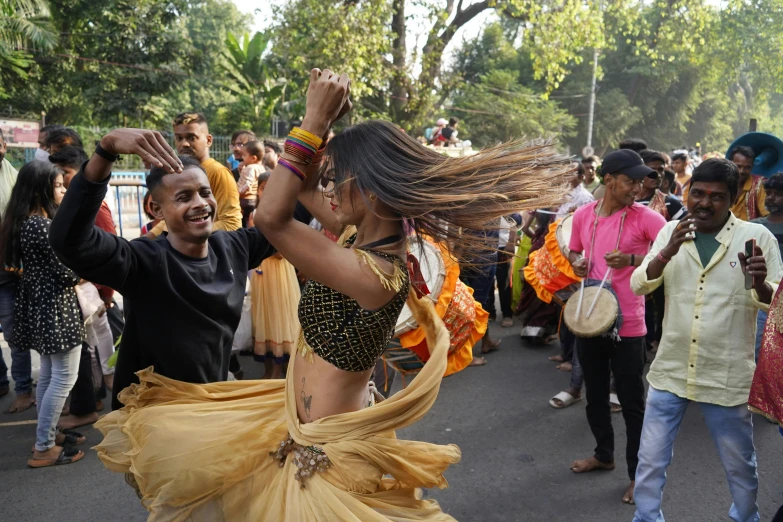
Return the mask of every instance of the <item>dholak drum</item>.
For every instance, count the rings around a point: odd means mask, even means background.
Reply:
[[[572,220],[573,215],[569,214],[561,219],[558,224],[556,231],[556,239],[559,247],[562,254],[567,260],[569,256],[570,250],[568,246],[571,238],[573,221]]]
[[[597,337],[612,329],[617,321],[619,310],[619,304],[613,293],[607,289],[594,286],[590,286],[574,293],[566,303],[563,313],[563,319],[571,332],[578,337],[587,338]],[[576,313],[579,305],[580,292],[584,292],[579,318]],[[588,319],[587,314],[595,298],[598,293],[598,298]]]
[[[433,301],[437,301],[442,289],[446,275],[446,267],[440,251],[438,247],[427,241],[420,242],[411,242],[409,249],[411,254],[418,260],[421,273],[430,292],[429,296]],[[406,304],[403,308],[396,325],[394,336],[397,337],[418,327],[410,309]]]
[[[571,237],[572,217],[568,215],[557,222],[550,224],[543,246],[530,254],[528,264],[523,271],[525,279],[536,292],[539,299],[546,303],[551,303],[553,299],[560,305],[560,299],[556,294],[576,282],[581,281],[575,274],[568,258],[568,245]]]

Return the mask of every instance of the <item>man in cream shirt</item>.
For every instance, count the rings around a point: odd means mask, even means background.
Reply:
[[[650,252],[631,277],[631,289],[638,295],[649,294],[665,281],[666,306],[661,344],[648,374],[649,388],[640,448],[635,490],[636,515],[633,522],[664,522],[660,509],[667,468],[672,459],[673,445],[686,409],[691,402],[698,403],[721,458],[733,500],[728,516],[736,522],[758,521],[757,493],[758,481],[751,415],[747,407],[749,392],[755,366],[754,359],[755,319],[758,309],[767,309],[773,293],[773,286],[780,281],[783,270],[777,240],[765,227],[737,219],[729,210],[738,190],[739,173],[735,165],[725,159],[709,159],[694,170],[687,205],[692,213],[686,220],[669,222],[660,232]],[[747,260],[744,254],[745,242],[755,238],[757,246],[754,255]],[[746,271],[753,277],[754,290],[745,290],[744,275]]]

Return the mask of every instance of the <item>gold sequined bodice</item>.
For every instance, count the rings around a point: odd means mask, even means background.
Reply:
[[[404,262],[397,256],[376,252],[354,249],[357,256],[373,268],[386,288],[398,290],[393,299],[379,310],[365,310],[353,299],[313,280],[309,281],[304,288],[298,310],[304,344],[301,348],[305,353],[310,349],[320,357],[341,370],[359,372],[371,369],[392,338],[397,321],[408,296],[409,278]],[[376,255],[393,263],[395,272],[390,275],[382,272],[373,259]]]

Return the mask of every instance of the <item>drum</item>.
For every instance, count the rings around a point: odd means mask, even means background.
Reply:
[[[525,279],[535,291],[539,299],[546,303],[551,303],[556,296],[555,294],[575,283],[581,281],[574,272],[568,259],[567,248],[571,233],[572,220],[570,215],[557,222],[550,224],[549,231],[546,236],[544,246],[535,251],[530,253],[528,265],[524,268],[523,272]],[[556,303],[561,299],[557,298]]]
[[[556,239],[561,252],[567,261],[570,251],[568,247],[571,238],[573,219],[573,214],[569,214],[561,219],[556,230]]]
[[[429,297],[436,302],[442,290],[446,275],[446,267],[439,248],[428,241],[411,241],[409,249],[411,254],[418,260],[421,272],[427,286],[430,291]],[[406,303],[398,319],[394,335],[396,337],[419,327],[413,317],[412,313]]]
[[[617,321],[619,310],[619,304],[613,293],[608,289],[595,286],[589,286],[574,293],[565,305],[563,312],[563,319],[571,332],[578,337],[587,338],[597,337],[611,330]],[[579,318],[575,315],[579,304],[580,295],[584,292]],[[597,299],[589,319],[587,315],[597,294]]]

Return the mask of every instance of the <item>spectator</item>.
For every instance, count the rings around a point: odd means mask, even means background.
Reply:
[[[279,155],[282,154],[282,148],[278,143],[268,140],[263,141],[264,147],[264,153],[263,164],[270,173],[277,165]]]
[[[0,270],[0,323],[3,328],[3,335],[11,351],[11,375],[14,381],[16,397],[7,413],[14,413],[23,411],[35,404],[32,392],[31,359],[29,351],[19,350],[13,340],[13,306],[18,279],[18,275],[14,271]],[[4,212],[19,174],[5,157],[6,145],[2,131],[0,129],[0,217]],[[8,369],[4,360],[0,354],[0,397],[9,394],[10,384],[8,378]]]
[[[2,233],[3,255],[6,265],[24,269],[18,286],[14,309],[14,340],[20,350],[38,350],[41,364],[37,390],[38,422],[34,451],[28,462],[29,467],[44,467],[75,462],[83,458],[84,454],[70,445],[85,442],[85,438],[76,434],[58,433],[56,427],[67,396],[76,382],[85,331],[75,290],[79,277],[64,266],[55,255],[49,243],[49,226],[65,193],[62,174],[51,164],[34,161],[27,164],[21,169],[4,218]]]
[[[39,131],[37,140],[39,146],[35,153],[35,159],[41,161],[48,162],[49,151],[46,145],[46,141],[49,133],[66,128],[61,125],[54,124],[42,127]]]
[[[232,171],[240,169],[240,165],[242,161],[243,149],[247,142],[256,140],[255,134],[249,130],[241,130],[234,132],[231,138],[232,153],[226,160],[227,167]],[[234,177],[238,182],[238,174]]]
[[[54,154],[64,147],[68,146],[72,146],[83,149],[83,146],[81,138],[75,130],[65,127],[61,127],[52,130],[48,132],[45,141],[45,147],[49,154]]]

